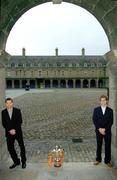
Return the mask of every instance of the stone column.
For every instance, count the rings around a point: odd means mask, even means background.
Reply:
[[[73,80],[73,88],[76,88],[75,85],[76,80],[74,78]]]
[[[5,54],[3,55],[4,54],[0,54],[0,114],[1,112],[1,111],[4,107],[5,95],[5,68],[3,62],[5,62],[6,58]],[[1,119],[1,115],[0,116],[0,162],[1,166],[2,164],[8,156],[8,154],[6,148],[5,136],[4,129],[2,126]]]
[[[66,88],[68,88],[68,80],[66,80]]]
[[[43,90],[45,87],[45,78],[43,81]]]
[[[37,80],[35,80],[35,87],[37,90],[38,87]]]
[[[19,81],[20,85],[20,89],[22,89],[22,80],[20,79]]]
[[[109,104],[110,106],[113,110],[114,114],[114,123],[112,127],[112,161],[115,167],[117,167],[117,50],[113,50],[113,51],[108,52],[105,56],[109,61],[107,65],[107,66],[109,73]]]
[[[91,83],[90,85],[91,81],[92,80],[88,79],[88,88],[92,87],[91,86]]]
[[[53,88],[53,80],[50,80],[50,88]]]
[[[12,89],[14,89],[14,80],[12,80]]]
[[[83,88],[83,79],[81,79],[81,88]]]
[[[96,81],[96,88],[99,88],[98,83],[99,79],[94,80]]]
[[[60,78],[58,81],[58,88],[60,88]]]

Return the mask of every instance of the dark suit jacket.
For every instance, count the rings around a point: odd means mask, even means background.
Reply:
[[[111,108],[107,107],[106,108],[104,116],[101,108],[101,106],[100,106],[96,108],[95,107],[93,114],[93,120],[96,130],[98,130],[100,128],[105,128],[106,130],[106,132],[111,132],[111,127],[113,123],[113,110]]]
[[[14,129],[16,130],[16,133],[21,133],[22,131],[21,132],[22,117],[20,109],[13,107],[13,111],[11,119],[10,119],[7,109],[2,110],[2,124],[5,129],[6,132],[6,136],[10,135],[9,134],[9,130]]]

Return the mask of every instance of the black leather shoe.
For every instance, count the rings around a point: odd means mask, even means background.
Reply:
[[[15,163],[8,168],[12,169],[16,167],[16,166],[20,165],[20,161],[19,163]]]
[[[23,169],[26,168],[26,163],[22,163],[22,167]]]

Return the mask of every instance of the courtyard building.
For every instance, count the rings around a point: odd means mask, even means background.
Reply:
[[[106,66],[107,62],[104,58],[103,56],[89,56],[85,55],[85,50],[86,49],[82,48],[82,54],[77,56],[72,56],[74,55],[68,56],[58,55],[58,50],[56,47],[55,52],[55,56],[26,56],[26,51],[23,47],[22,52],[22,56],[10,56],[9,61],[6,62],[6,88],[9,89],[17,89],[15,88],[21,89],[26,87],[26,84],[30,84],[30,88],[81,88],[107,88],[108,86],[108,71],[107,73]]]

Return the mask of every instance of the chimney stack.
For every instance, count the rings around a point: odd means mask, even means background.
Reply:
[[[58,56],[58,48],[56,48],[55,51],[55,55]]]
[[[22,48],[22,56],[24,56],[25,58],[26,54],[26,49],[24,48]]]
[[[85,48],[83,48],[81,49],[82,55],[83,58],[85,55]]]

